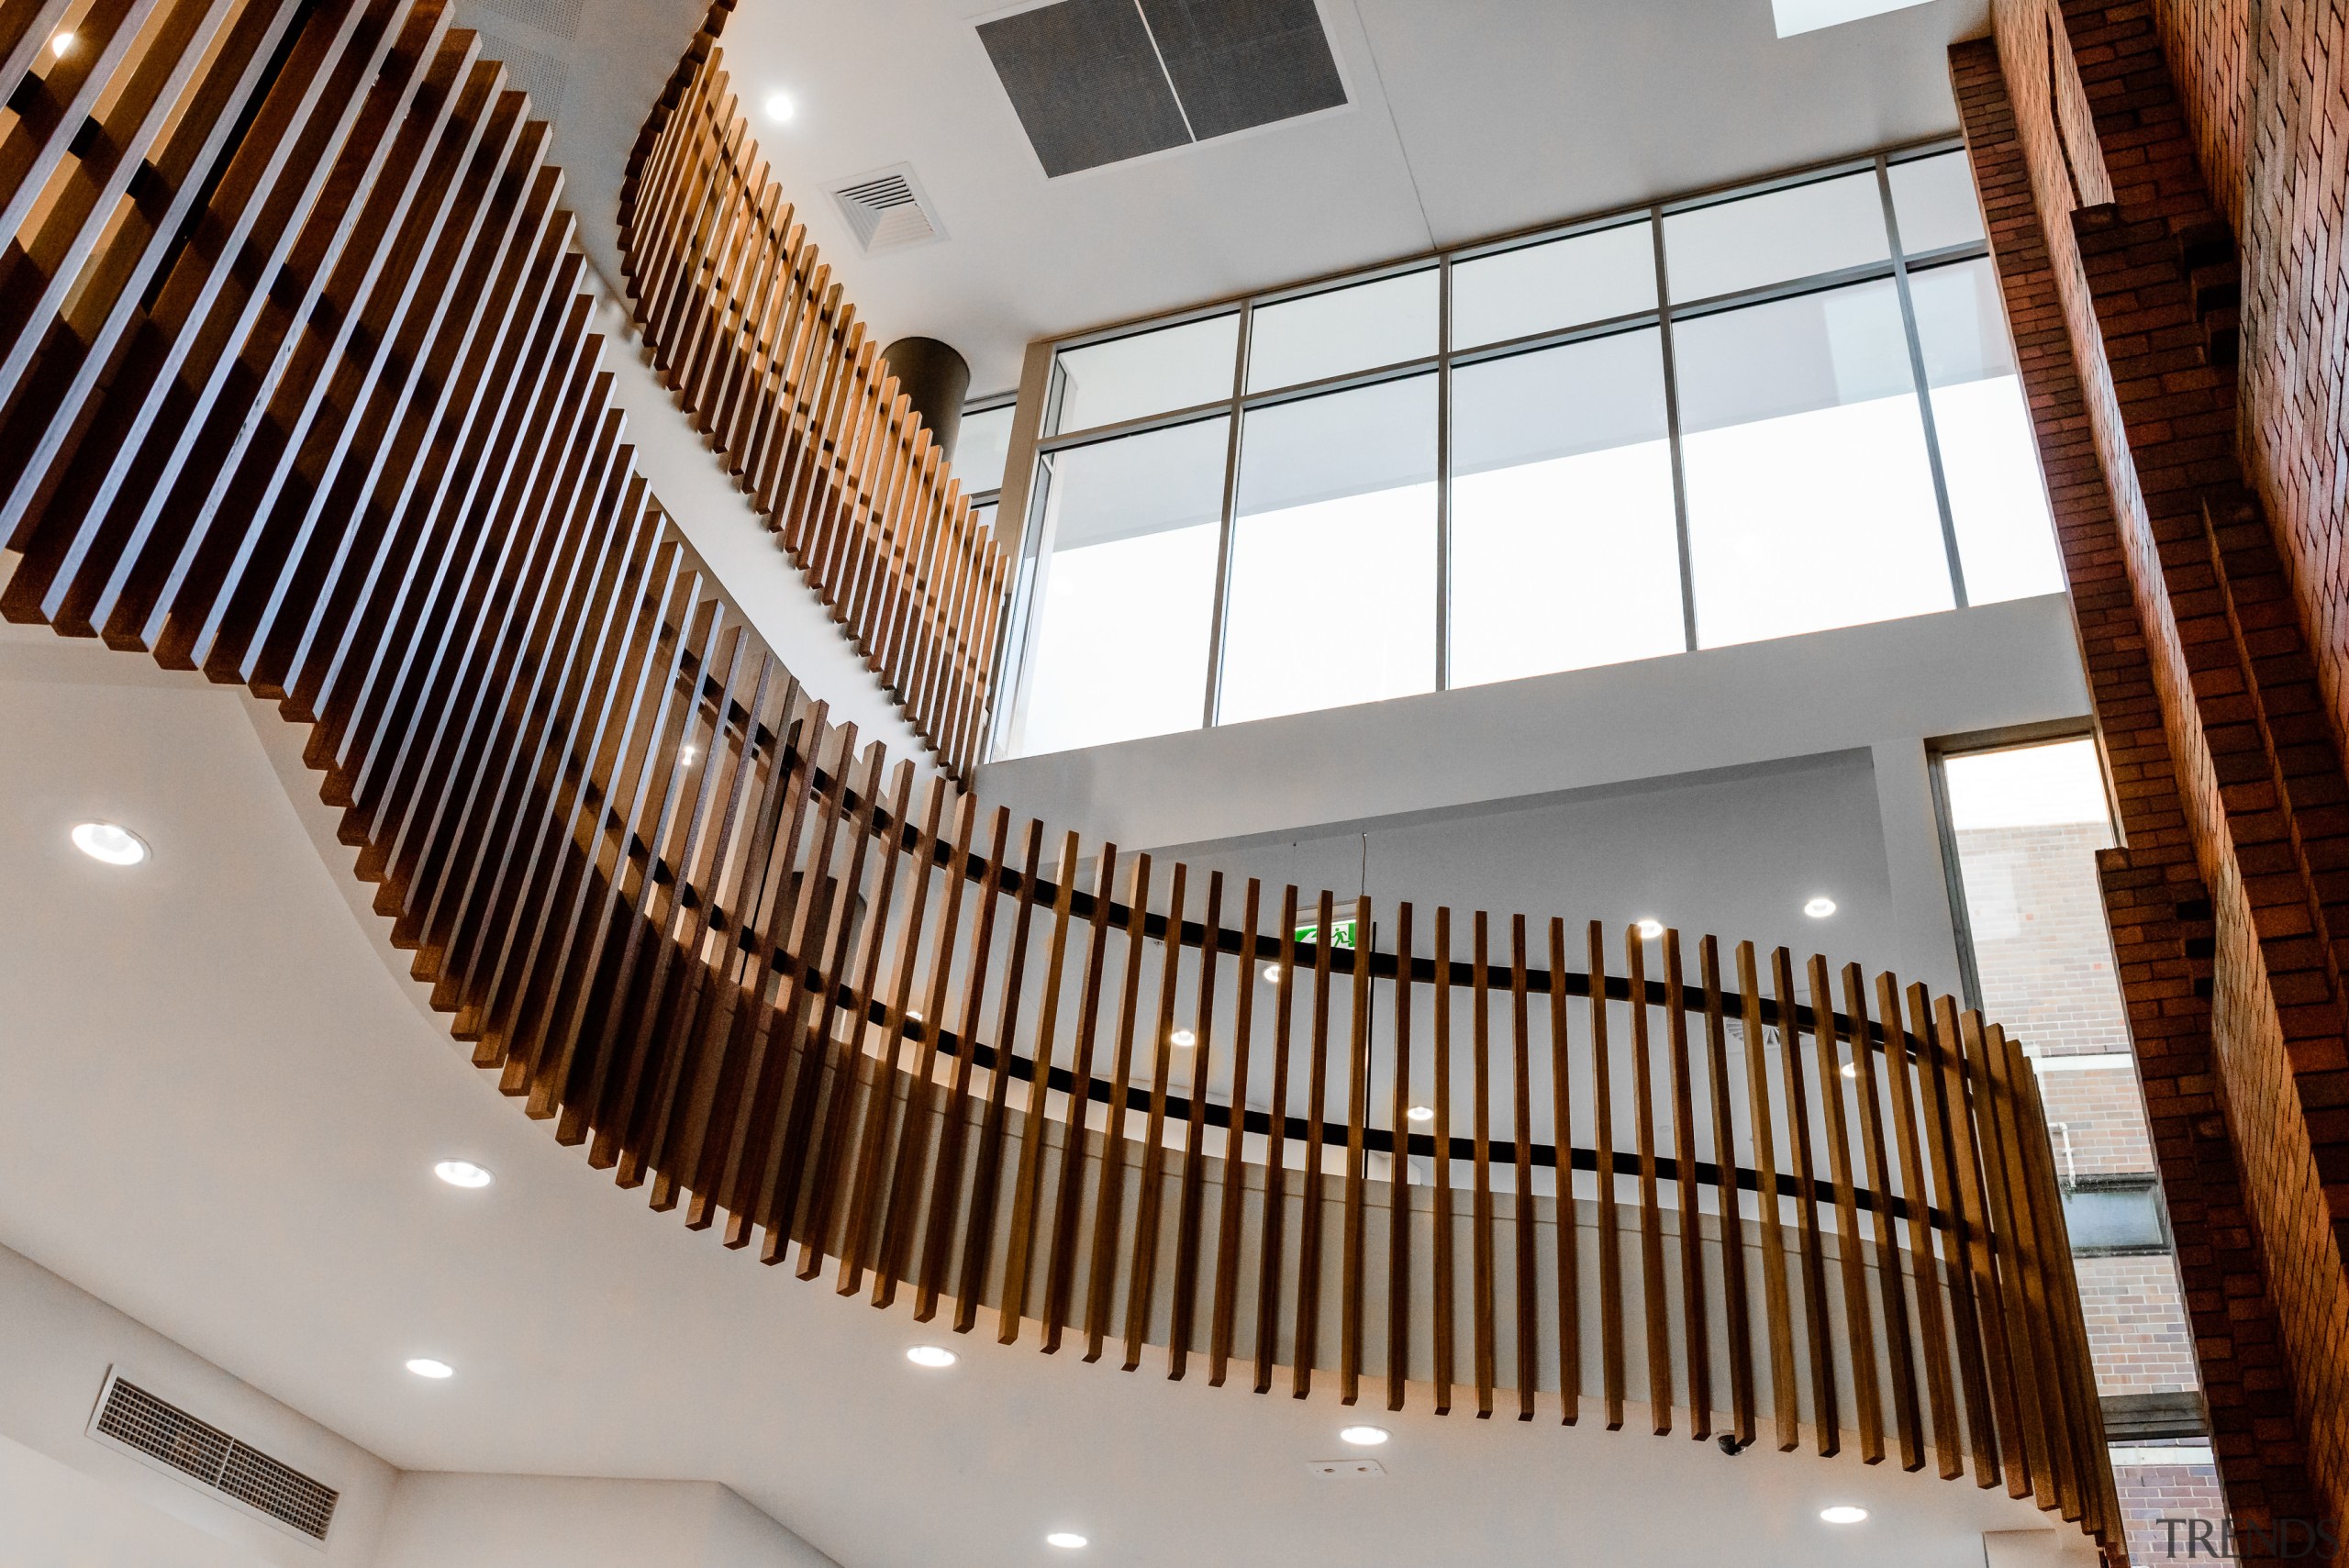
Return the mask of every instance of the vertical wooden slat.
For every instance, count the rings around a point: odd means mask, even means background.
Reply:
[[[1883,1422],[1875,1333],[1858,1216],[1846,1106],[1845,1072],[1826,959],[1814,954],[1807,967],[1808,991],[1814,1021],[1818,1084],[1830,1161],[1830,1178],[1835,1188],[1839,1265],[1845,1309],[1842,1350],[1849,1357],[1863,1462],[1874,1464],[1884,1460]],[[1865,1055],[1869,1046],[1864,1031],[1853,1041],[1855,1054]]]
[[[1236,985],[1233,1056],[1219,1210],[1210,1328],[1210,1386],[1220,1386],[1225,1379],[1234,1339],[1245,1184],[1244,1121],[1249,1096],[1253,998],[1260,976],[1257,972],[1261,888],[1259,879],[1250,878],[1245,887]]]
[[[1364,1344],[1365,1218],[1365,1151],[1370,1043],[1372,923],[1369,898],[1358,895],[1354,914],[1355,945],[1352,952],[1352,991],[1348,1048],[1347,1142],[1345,1160],[1341,1277],[1341,1402],[1350,1406],[1358,1401]]]
[[[1432,1369],[1435,1414],[1448,1414],[1451,1407],[1456,1340],[1454,1220],[1452,1196],[1451,1025],[1452,958],[1449,906],[1439,906],[1435,916],[1432,1062],[1434,1103],[1432,1176]]]
[[[1996,1299],[1985,1287],[1977,1265],[1976,1233],[1981,1224],[1979,1201],[1966,1171],[1971,1139],[1962,1140],[1966,1109],[1954,1057],[1957,1029],[1954,1004],[1945,996],[1928,1003],[1925,986],[1913,984],[1907,992],[1912,1028],[1922,1051],[1919,1077],[1924,1130],[1932,1155],[1934,1191],[1943,1215],[1954,1334],[1976,1485],[1987,1489],[1998,1485],[2015,1434],[2011,1405],[1993,1372],[2003,1359],[1989,1352],[1993,1335],[2002,1347],[2004,1331]]]
[[[1152,1103],[1146,1120],[1132,1260],[1129,1280],[1124,1371],[1137,1370],[1153,1311],[1165,1167],[1166,1119],[1172,1090],[1174,1036],[1176,1026],[1176,1006],[1183,952],[1187,868],[1178,862],[1174,871],[1162,955],[1160,995],[1153,1034]],[[1208,973],[1201,981],[1199,1026],[1193,1030],[1193,1052],[1204,1051]],[[1211,896],[1208,928],[1212,932],[1217,912]],[[1178,1295],[1187,1288],[1187,1282],[1178,1277],[1174,1287]],[[1186,1152],[1184,1179],[1187,1181],[1190,1159]],[[1196,1147],[1196,1138],[1187,1138],[1186,1150]],[[1178,1275],[1180,1269],[1178,1219]]]
[[[1710,934],[1699,942],[1699,975],[1703,991],[1709,1084],[1710,1098],[1725,1337],[1731,1381],[1731,1440],[1741,1449],[1755,1440],[1755,1410],[1744,1230],[1718,945]]]
[[[1921,986],[1911,989],[1916,1027],[1904,1026],[1898,978],[1887,971],[1877,977],[1878,1008],[1888,1038],[1885,1059],[1908,1222],[1909,1265],[1914,1273],[1919,1329],[1919,1357],[1922,1361],[1938,1473],[1943,1480],[1962,1474],[1964,1462],[1950,1369],[1949,1340],[1923,1152],[1920,1146],[1917,1107],[1911,1087],[1912,1074],[1922,1070],[1927,1058],[1923,1044],[1925,1020]]]
[[[1496,1375],[1494,1249],[1494,1212],[1490,1175],[1490,1117],[1492,1103],[1488,1040],[1488,935],[1486,911],[1478,910],[1473,917],[1471,1017],[1473,1104],[1473,1220],[1472,1225],[1474,1364],[1478,1419],[1489,1418],[1493,1412]]]
[[[1671,1432],[1673,1380],[1655,1141],[1656,1115],[1653,1091],[1644,939],[1635,924],[1625,932],[1639,1177],[1642,1276],[1644,1325],[1643,1351],[1653,1432],[1660,1436]]]
[[[1123,1220],[1127,1139],[1126,1128],[1149,899],[1150,857],[1138,855],[1134,863],[1117,1035],[1101,1158],[1094,1184],[1093,1248],[1085,1308],[1086,1362],[1098,1361],[1108,1334],[1119,1273],[1119,1248]],[[1175,896],[1179,899],[1183,869],[1177,862]]]
[[[1676,929],[1667,928],[1662,936],[1666,987],[1665,1012],[1670,1064],[1683,1326],[1692,1439],[1701,1441],[1711,1435],[1710,1341],[1698,1195],[1693,1091],[1680,939]]]
[[[1298,1277],[1292,1363],[1292,1396],[1300,1399],[1308,1396],[1319,1353],[1324,1219],[1324,1151],[1328,1077],[1330,1001],[1334,910],[1332,895],[1325,888],[1318,903],[1304,1171],[1300,1184]]]
[[[1599,1284],[1603,1386],[1608,1430],[1619,1430],[1623,1423],[1625,1377],[1620,1216],[1616,1179],[1612,1069],[1608,1017],[1606,945],[1603,925],[1595,919],[1588,924],[1589,978],[1594,1127],[1598,1193]]]
[[[993,1252],[995,1218],[998,1209],[1009,1084],[1014,1076],[1019,1015],[1023,997],[1032,918],[1037,906],[1043,824],[1032,818],[1027,829],[987,1095],[971,1185],[971,1207],[962,1249],[953,1328],[957,1333],[971,1333],[985,1295]],[[1053,907],[1055,948],[1064,936],[1066,892],[1073,884],[1075,845],[1073,834],[1064,844]],[[952,1188],[941,1185],[932,1207],[932,1225],[938,1229],[936,1274],[943,1277],[948,1242],[941,1223],[952,1215]],[[1007,1315],[1015,1298],[1009,1287],[1008,1257],[1007,1280],[1002,1304]],[[1056,982],[1047,985],[1046,1001],[1057,995]],[[945,1168],[958,1173],[959,1162]]]
[[[1792,1451],[1800,1445],[1799,1410],[1787,1266],[1787,1256],[1776,1166],[1775,1122],[1769,1088],[1770,1074],[1761,995],[1753,943],[1740,942],[1736,954],[1742,1006],[1741,1029],[1745,1048],[1750,1139],[1758,1182],[1758,1204],[1761,1219],[1766,1332],[1769,1342],[1775,1437],[1780,1451]]]
[[[1277,973],[1275,978],[1275,1009],[1273,1071],[1260,1225],[1254,1392],[1269,1393],[1279,1349],[1286,1209],[1286,1157],[1292,986],[1297,960],[1297,887],[1290,884],[1283,894]]]
[[[1573,1159],[1571,1051],[1566,999],[1567,965],[1564,918],[1552,917],[1548,931],[1549,997],[1553,1136],[1557,1171],[1556,1272],[1562,1425],[1576,1425],[1582,1391],[1579,1244],[1579,1211]]]
[[[1772,952],[1773,999],[1777,1011],[1782,1092],[1785,1099],[1789,1143],[1794,1155],[1802,1286],[1813,1423],[1819,1454],[1829,1458],[1841,1451],[1841,1418],[1833,1342],[1829,1320],[1825,1267],[1811,1138],[1811,1117],[1802,1062],[1801,1034],[1790,951],[1782,946]]]
[[[1846,964],[1842,973],[1843,1007],[1852,1023],[1852,1052],[1866,1178],[1873,1200],[1871,1209],[1880,1318],[1890,1371],[1896,1438],[1903,1471],[1918,1471],[1924,1463],[1922,1425],[1917,1391],[1914,1345],[1893,1212],[1894,1196],[1879,1088],[1878,1052],[1871,1039],[1873,1032],[1862,968],[1855,962]],[[1886,1040],[1883,1058],[1892,1073],[1906,1073],[1897,1011],[1883,1025]]]
[[[1397,906],[1396,940],[1397,974],[1393,995],[1394,1037],[1389,1124],[1393,1150],[1389,1182],[1386,1377],[1386,1407],[1391,1412],[1404,1408],[1409,1367],[1412,1280],[1412,1207],[1410,1195],[1411,1052],[1413,958],[1413,905],[1405,900]]]
[[[1184,1377],[1196,1327],[1204,1211],[1205,1132],[1214,1062],[1214,1012],[1224,884],[1223,873],[1210,872],[1198,971],[1194,1050],[1191,1057],[1170,1334],[1170,1381]],[[1244,1092],[1232,1096],[1223,1184],[1236,1189],[1242,1171],[1239,1141],[1241,1116],[1244,1110]],[[1243,944],[1237,972],[1243,1013],[1252,955]],[[1252,917],[1242,940],[1252,942]],[[1169,940],[1180,943],[1180,932]]]
[[[1987,1243],[1985,1258],[1997,1281],[1997,1293],[2007,1329],[2008,1363],[2023,1457],[2021,1475],[2010,1464],[2008,1477],[2010,1494],[2035,1496],[2043,1507],[2055,1506],[2059,1496],[2042,1404],[2036,1339],[2045,1317],[2029,1296],[2029,1270],[2021,1265],[2030,1247],[2029,1228],[2010,1188],[2016,1169],[2009,1109],[1991,1064],[1997,1051],[1985,1037],[1979,1012],[1969,1008],[1960,1016],[1958,1037],[1966,1095],[1973,1106],[1973,1134],[1989,1225],[1981,1238]]]
[[[1008,1345],[1017,1340],[1027,1300],[1041,1174],[1048,1090],[1057,1029],[1067,941],[1078,863],[1078,839],[1073,832],[1065,836],[1058,865],[1052,922],[1042,1001],[1030,1056],[1031,1073],[1016,1173],[999,1316],[998,1341]],[[1105,845],[1101,857],[1105,866],[1114,862],[1114,847]],[[1106,917],[1106,902],[1094,912],[1097,925]],[[1013,1044],[1008,1036],[998,1043],[998,1051],[1008,1052]],[[1014,986],[1007,992],[1007,1007],[1018,990]]]
[[[1056,1352],[1067,1324],[1080,1242],[1085,1173],[1089,1159],[1091,1097],[1102,990],[1105,985],[1108,932],[1113,923],[1116,857],[1113,846],[1103,847],[1097,888],[1089,926],[1089,945],[1082,991],[1074,1054],[1071,1062],[1064,1138],[1059,1167],[1047,1276],[1042,1349],[1048,1353]],[[1137,901],[1146,902],[1148,871],[1146,856],[1137,858],[1135,885]]]
[[[1532,1126],[1527,940],[1524,916],[1511,917],[1511,1007],[1514,1179],[1513,1205],[1515,1312],[1515,1381],[1519,1396],[1519,1419],[1531,1421],[1539,1379],[1539,1318],[1534,1195],[1532,1182]]]

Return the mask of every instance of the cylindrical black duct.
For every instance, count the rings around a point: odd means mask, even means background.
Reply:
[[[949,344],[925,337],[907,337],[890,343],[884,349],[882,357],[950,462],[956,448],[962,407],[969,390],[970,372],[966,360]]]

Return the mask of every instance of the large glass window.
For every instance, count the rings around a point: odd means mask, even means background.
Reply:
[[[964,494],[975,496],[990,495],[1000,489],[1009,450],[1011,428],[1017,408],[1006,402],[981,409],[965,408],[962,416],[952,471],[963,481]]]
[[[2062,577],[2035,447],[1964,151],[1943,141],[1860,158],[1735,191],[1670,202],[1254,299],[1059,350],[1026,517],[1009,520],[1025,563],[1010,644],[1022,662],[1000,755],[1561,672],[2060,591]]]
[[[1698,643],[1714,647],[1946,608],[1954,603],[1936,498],[1896,286],[1888,279],[1711,315],[1676,326],[1683,452]]]
[[[1422,375],[1250,411],[1243,427],[1219,718],[1229,723],[1432,690],[1435,680],[1436,497],[1435,377]]]
[[[1988,260],[1976,260],[1913,273],[1910,286],[1967,595],[1976,604],[2059,591],[2064,585],[2029,413],[2014,364],[1995,273]]]
[[[1467,685],[1680,651],[1685,644],[1671,456],[1659,329],[1649,328],[1461,367],[1453,375],[1452,510],[1452,684]]]
[[[1017,710],[1013,751],[1032,754],[1084,747],[1197,727],[1203,715],[1229,417],[1219,417],[1055,452],[1045,462],[1029,680]]]

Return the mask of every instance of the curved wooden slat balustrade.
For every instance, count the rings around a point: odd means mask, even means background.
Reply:
[[[789,554],[953,776],[968,780],[985,734],[1009,562],[880,356],[880,351],[762,160],[706,27],[644,129],[622,187],[619,241],[634,316],[658,373]]]
[[[659,1207],[884,1306],[1097,1355],[1305,1393],[1621,1423],[1880,1458],[2035,1498],[2117,1551],[2121,1537],[2058,1196],[2030,1062],[1998,1028],[1892,977],[1678,938],[1299,896],[1023,827],[826,720],[673,531],[637,473],[604,378],[542,127],[436,0],[47,0],[0,15],[15,93],[0,133],[0,197],[11,224],[0,301],[0,524],[11,552],[0,610],[273,696],[296,723],[393,934],[503,1089]],[[1308,940],[1351,917],[1366,945]]]

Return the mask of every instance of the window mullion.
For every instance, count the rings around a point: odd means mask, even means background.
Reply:
[[[1954,606],[1962,609],[1969,605],[1959,546],[1939,440],[1931,389],[1888,174],[1888,159],[1880,153],[1875,163],[1898,296],[1926,446],[1930,473],[1938,507]]]
[[[1219,721],[1220,678],[1226,646],[1229,596],[1234,542],[1237,484],[1241,457],[1243,404],[1252,323],[1252,303],[1243,302],[1239,314],[1235,363],[1228,417],[1226,468],[1223,485],[1206,686],[1202,703],[1202,728],[1213,728]]]
[[[1689,518],[1684,469],[1682,435],[1672,315],[1661,206],[1650,208],[1649,219],[1654,260],[1658,328],[1666,414],[1668,455],[1673,486],[1684,632],[1684,650],[1694,652],[1698,647]]]

